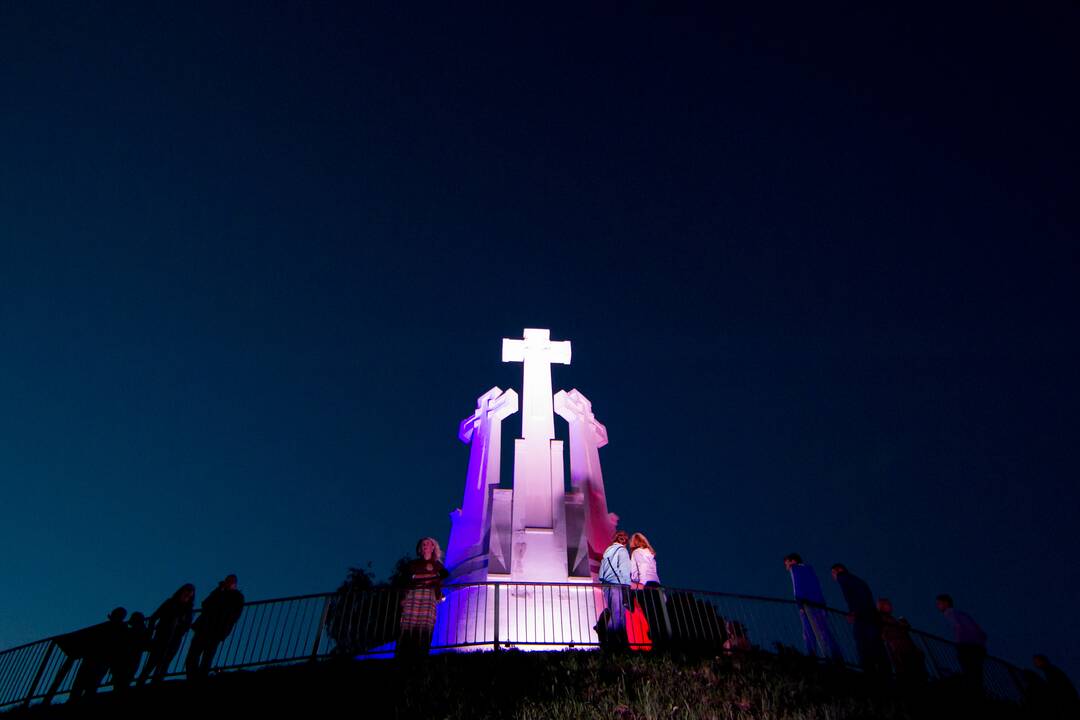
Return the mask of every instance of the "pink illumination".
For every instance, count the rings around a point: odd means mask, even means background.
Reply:
[[[570,364],[571,351],[570,342],[551,342],[549,330],[525,329],[522,340],[503,339],[503,362],[523,362],[523,404],[522,437],[515,441],[514,490],[512,521],[513,540],[511,578],[516,581],[541,582],[564,582],[569,578],[565,524],[562,442],[554,439],[554,417],[551,387],[551,363]]]
[[[470,445],[469,465],[461,508],[451,513],[452,526],[446,559],[453,583],[502,582],[498,635],[502,643],[542,643],[518,646],[524,649],[568,647],[597,642],[591,621],[581,624],[581,618],[603,609],[598,591],[575,585],[595,581],[599,559],[614,530],[614,516],[608,513],[598,449],[607,444],[607,430],[594,417],[589,400],[577,390],[552,395],[551,364],[571,364],[571,343],[552,340],[547,329],[525,329],[522,339],[503,339],[502,361],[522,363],[522,436],[514,441],[513,489],[500,486],[501,423],[519,409],[518,395],[511,389],[493,388],[478,398],[476,411],[460,423],[459,438]],[[436,635],[451,643],[484,643],[495,640],[494,591],[490,586],[447,588],[456,597],[439,607]],[[555,439],[554,416],[556,412],[569,423],[571,491],[565,491],[563,441]],[[559,589],[515,583],[568,583]]]
[[[476,411],[459,424],[459,437],[462,442],[470,444],[469,464],[462,507],[451,514],[452,528],[446,557],[447,565],[454,573],[454,580],[458,582],[485,580],[488,561],[488,544],[491,521],[491,491],[500,484],[501,448],[501,426],[504,419],[518,411],[518,395],[512,388],[504,392],[499,387],[494,387],[478,398]]]
[[[617,517],[608,512],[605,491],[598,450],[607,444],[608,439],[606,427],[598,422],[592,412],[591,402],[577,390],[573,389],[568,393],[562,390],[554,396],[554,410],[568,422],[570,430],[570,462],[571,486],[584,494],[585,518],[584,536],[587,543],[582,543],[579,553],[587,551],[590,577],[597,580],[600,560],[614,534]]]

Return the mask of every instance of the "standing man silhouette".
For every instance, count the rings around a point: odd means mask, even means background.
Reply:
[[[168,669],[192,623],[195,588],[194,584],[186,583],[160,605],[148,620],[148,628],[151,633],[148,658],[138,680],[138,685],[142,685],[152,673],[154,681],[158,681],[168,673]]]
[[[849,571],[843,563],[835,563],[831,569],[832,577],[840,587],[849,611],[849,620],[852,624],[856,649],[860,665],[865,671],[882,675],[888,674],[890,670],[889,662],[882,639],[882,623],[872,591],[865,581]]]
[[[1052,664],[1045,654],[1036,654],[1033,658],[1034,666],[1043,672],[1045,679],[1045,689],[1046,700],[1055,716],[1063,718],[1072,717],[1077,717],[1080,706],[1080,697],[1066,674],[1059,668]]]
[[[217,650],[223,640],[228,636],[241,614],[244,603],[244,596],[237,588],[237,576],[231,573],[211,592],[203,602],[200,614],[192,626],[193,636],[186,660],[187,678],[192,679],[207,676]]]
[[[961,676],[966,687],[973,693],[982,693],[984,685],[984,666],[986,655],[987,635],[971,616],[965,612],[955,609],[952,597],[946,593],[936,597],[936,605],[953,630],[958,659],[961,669]]]

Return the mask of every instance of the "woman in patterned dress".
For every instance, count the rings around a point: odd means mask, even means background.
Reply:
[[[408,564],[406,574],[409,579],[409,586],[401,605],[400,633],[396,648],[396,656],[426,655],[430,648],[438,604],[442,598],[440,584],[449,574],[442,564],[442,551],[437,541],[430,537],[420,538],[416,546],[417,557]]]

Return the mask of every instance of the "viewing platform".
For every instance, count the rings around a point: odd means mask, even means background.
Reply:
[[[248,602],[238,622],[213,659],[215,673],[351,658],[366,659],[393,658],[405,589],[377,588],[363,591],[324,593]],[[430,652],[595,651],[602,647],[602,585],[587,583],[518,583],[488,582],[444,586]],[[799,605],[793,600],[729,593],[663,587],[644,591],[627,591],[631,599],[626,651],[645,654],[671,651],[717,655],[762,654],[789,656],[806,655]],[[68,657],[61,649],[63,634],[0,652],[0,710],[58,701],[68,696],[81,659]],[[948,681],[961,673],[954,642],[911,628],[910,636],[923,655],[928,682]],[[984,690],[990,697],[1019,701],[1023,686],[1019,668],[991,656],[984,665]],[[841,657],[816,659],[822,664],[839,663],[854,671],[861,671],[851,626],[844,612],[825,607],[829,628]],[[191,637],[189,632],[171,664],[165,681],[174,682],[184,677],[184,663]],[[112,691],[112,676],[106,676],[100,690]]]

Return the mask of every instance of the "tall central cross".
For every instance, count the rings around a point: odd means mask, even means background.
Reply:
[[[571,345],[568,341],[552,342],[548,329],[525,329],[521,340],[503,339],[503,362],[523,362],[522,437],[515,441],[515,452],[512,519],[513,545],[511,578],[563,582],[567,577],[567,559],[564,520],[563,442],[554,439],[554,419],[551,370],[552,363],[570,364]]]
[[[571,364],[571,343],[567,341],[551,342],[549,329],[524,329],[523,340],[503,339],[502,362],[523,362],[523,401],[522,438],[527,441],[548,440],[555,438],[554,428],[551,373],[550,366],[554,363]]]

